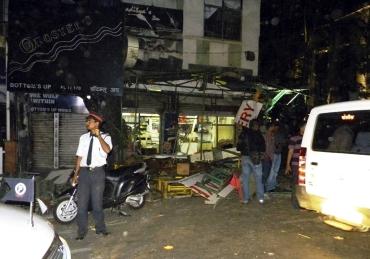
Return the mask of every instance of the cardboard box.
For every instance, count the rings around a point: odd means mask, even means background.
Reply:
[[[177,163],[177,174],[179,175],[188,176],[190,172],[190,164],[188,163]]]

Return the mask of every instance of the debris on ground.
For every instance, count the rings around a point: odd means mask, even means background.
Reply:
[[[309,237],[309,236],[298,233],[299,236],[309,239],[311,239],[311,237]]]
[[[173,250],[174,248],[175,247],[171,245],[167,245],[163,247],[165,250]]]
[[[340,236],[335,236],[334,239],[339,240],[344,240],[344,238]]]

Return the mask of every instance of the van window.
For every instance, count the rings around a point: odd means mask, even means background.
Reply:
[[[316,151],[331,152],[341,153],[370,154],[370,111],[344,111],[346,112],[324,113],[319,115],[317,119],[314,133],[314,137],[312,145],[312,149]]]

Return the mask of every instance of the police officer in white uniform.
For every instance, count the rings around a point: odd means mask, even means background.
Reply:
[[[92,112],[86,117],[86,127],[89,132],[81,135],[76,155],[77,156],[73,181],[74,183],[78,183],[77,196],[78,200],[77,203],[78,207],[77,222],[78,228],[76,240],[82,240],[86,236],[88,228],[88,212],[89,202],[91,199],[92,211],[95,222],[96,234],[101,235],[108,235],[108,234],[104,220],[103,203],[103,194],[105,186],[105,168],[107,156],[112,149],[112,141],[110,135],[100,131],[100,127],[103,121],[102,116]]]

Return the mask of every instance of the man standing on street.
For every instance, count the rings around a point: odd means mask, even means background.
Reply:
[[[255,177],[256,191],[257,198],[259,203],[262,204],[264,203],[264,189],[262,181],[262,157],[265,151],[265,141],[263,136],[259,129],[259,122],[256,120],[251,120],[249,126],[251,128],[243,128],[238,141],[237,150],[241,152],[242,175],[243,189],[243,199],[242,203],[246,204],[250,201],[249,184],[249,176],[253,173]]]
[[[295,196],[295,191],[298,178],[299,159],[300,153],[301,144],[306,124],[307,123],[303,122],[299,125],[299,132],[297,135],[293,136],[289,139],[289,147],[288,145],[289,150],[288,151],[286,164],[285,175],[287,175],[291,174],[291,182],[292,190],[291,201],[293,208],[299,208],[299,205],[297,200]]]
[[[272,151],[270,155],[271,159],[271,164],[270,171],[268,177],[266,181],[266,192],[270,192],[275,190],[278,184],[277,179],[281,164],[281,160],[283,148],[286,143],[286,138],[278,121],[274,121],[272,125],[273,130],[272,131],[272,137],[271,143],[272,147]]]
[[[108,234],[104,220],[103,203],[103,194],[105,186],[105,167],[107,159],[107,156],[112,149],[112,143],[110,135],[99,131],[104,118],[95,113],[91,112],[86,119],[86,127],[89,132],[81,135],[76,155],[77,156],[73,181],[75,184],[78,180],[77,199],[78,210],[77,217],[77,222],[78,228],[76,240],[82,240],[86,236],[88,228],[88,212],[89,202],[91,199],[92,211],[95,223],[96,234],[107,235]]]

